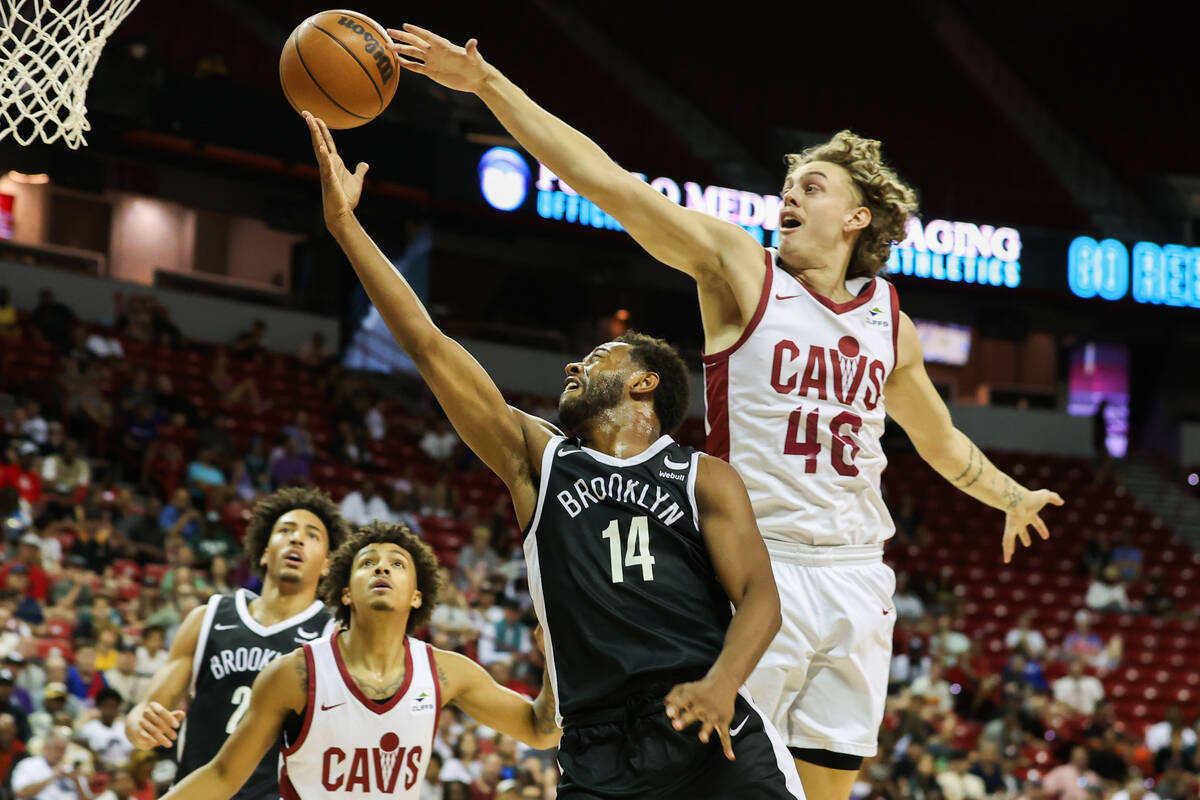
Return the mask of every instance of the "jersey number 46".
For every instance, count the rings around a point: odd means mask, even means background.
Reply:
[[[805,456],[804,473],[816,473],[819,456],[823,450],[819,439],[820,409],[812,409],[806,414],[802,405],[796,408],[789,416],[787,433],[784,443],[784,454]],[[834,470],[840,475],[850,477],[858,475],[859,469],[853,462],[860,449],[856,438],[863,420],[857,415],[848,411],[842,411],[831,419],[828,427],[831,435],[830,458]]]

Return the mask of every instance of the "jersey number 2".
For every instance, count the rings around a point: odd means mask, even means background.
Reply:
[[[251,686],[239,686],[234,691],[231,698],[231,702],[235,707],[228,720],[225,730],[226,734],[232,734],[243,718],[248,711],[252,690]]]
[[[632,519],[626,543],[624,558],[622,560],[619,522],[614,518],[603,532],[601,536],[609,542],[611,576],[613,584],[624,582],[624,568],[640,566],[643,580],[654,581],[653,568],[655,560],[651,553],[649,543],[648,516],[639,516]]]
[[[784,445],[784,454],[805,456],[804,473],[816,473],[818,457],[822,449],[818,439],[819,409],[813,409],[805,416],[803,407],[797,407],[789,417],[787,436]],[[859,469],[853,462],[860,449],[855,437],[858,433],[862,423],[861,417],[844,410],[830,421],[829,428],[831,435],[831,463],[837,473],[848,477],[858,475]],[[849,436],[844,435],[845,427],[849,428]]]

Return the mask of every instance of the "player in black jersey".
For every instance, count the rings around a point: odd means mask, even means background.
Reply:
[[[332,618],[317,597],[318,584],[329,569],[329,554],[348,536],[349,529],[332,500],[319,490],[298,487],[280,490],[259,501],[247,529],[245,545],[248,558],[263,575],[263,591],[259,597],[240,589],[232,595],[214,596],[206,605],[193,610],[184,621],[171,646],[167,663],[154,675],[146,697],[127,716],[126,730],[132,744],[144,750],[177,742],[178,780],[209,762],[246,714],[255,677],[275,658],[332,631]],[[279,793],[277,746],[268,753],[235,797],[241,800],[277,800]],[[191,697],[188,711],[175,710],[185,695]]]
[[[730,465],[678,445],[669,436],[684,418],[688,404],[688,375],[682,360],[665,342],[633,333],[597,347],[582,361],[569,364],[559,409],[567,437],[547,422],[508,406],[495,384],[470,354],[436,327],[414,293],[370,239],[354,216],[367,166],[347,171],[323,122],[306,114],[321,173],[325,220],[396,339],[412,359],[463,440],[506,483],[524,530],[530,589],[544,634],[545,651],[562,726],[560,798],[803,798],[794,763],[771,726],[739,689],[780,627],[780,607],[770,565],[744,485]]]

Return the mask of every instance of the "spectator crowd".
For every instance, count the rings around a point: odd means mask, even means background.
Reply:
[[[442,560],[444,594],[424,636],[436,646],[465,653],[485,666],[498,682],[532,697],[543,675],[518,533],[506,498],[415,382],[345,372],[318,334],[293,358],[269,351],[261,321],[224,345],[188,341],[149,297],[120,297],[113,329],[82,322],[47,290],[29,314],[18,314],[0,288],[0,511],[5,556],[0,579],[0,799],[155,798],[170,785],[175,773],[170,751],[136,751],[125,737],[123,715],[142,698],[186,614],[213,594],[258,587],[241,552],[245,524],[256,498],[278,487],[314,483],[330,490],[355,526],[379,519],[403,522],[432,543]],[[1038,629],[1031,613],[1006,632],[1002,668],[967,628],[953,581],[900,572],[894,601],[898,619],[887,712],[876,755],[863,766],[853,797],[904,800],[1019,798],[1183,800],[1197,796],[1198,723],[1176,708],[1143,730],[1119,724],[1101,679],[1122,664],[1124,644],[1117,635],[1104,640],[1092,627],[1096,614],[1133,609],[1124,585],[1138,578],[1143,554],[1127,541],[1095,541],[1079,567],[1092,579],[1070,632],[1057,640]],[[448,709],[441,716],[422,799],[552,800],[558,778],[552,753],[537,753]],[[901,538],[919,538],[921,504],[907,495],[894,504]],[[1137,610],[1149,615],[1173,614],[1169,599],[1146,593]],[[29,352],[48,353],[52,370],[16,369]],[[189,374],[153,365],[189,359],[204,366]],[[312,402],[287,403],[291,391],[304,392]]]

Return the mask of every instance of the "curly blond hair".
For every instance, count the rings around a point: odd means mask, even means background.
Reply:
[[[833,163],[846,169],[861,197],[861,202],[871,213],[871,223],[860,234],[851,257],[847,278],[873,277],[886,268],[892,244],[905,238],[907,221],[916,213],[918,205],[915,191],[900,179],[898,175],[882,161],[880,141],[859,136],[847,130],[842,130],[825,143],[785,156],[789,176],[798,166],[818,161]]]

